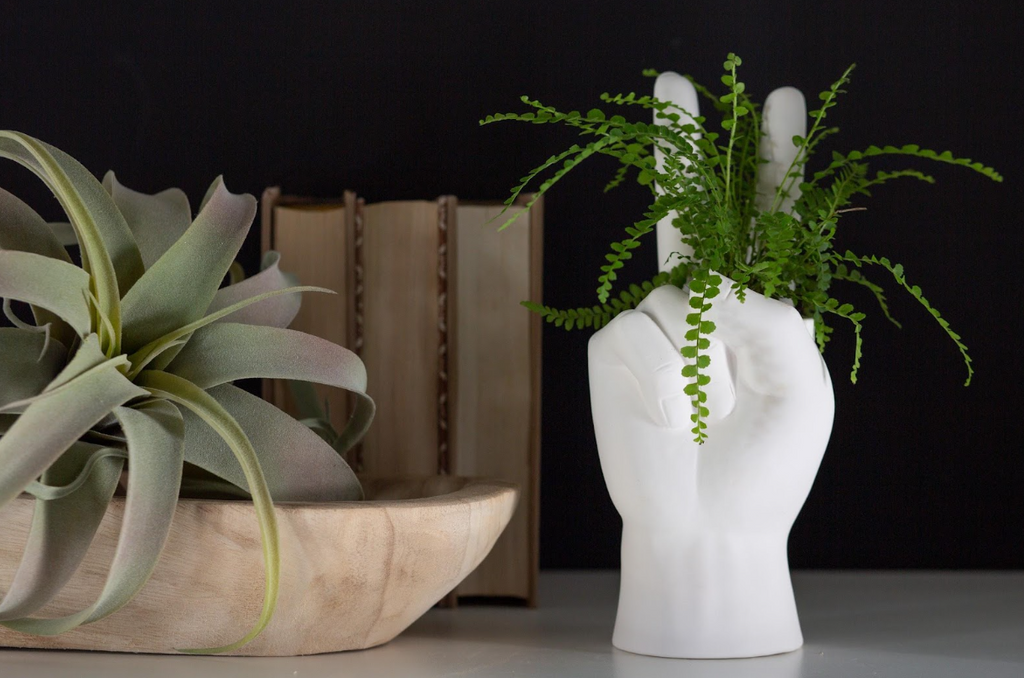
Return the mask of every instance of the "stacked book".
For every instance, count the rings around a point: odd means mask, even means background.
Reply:
[[[534,606],[538,568],[541,338],[540,320],[518,304],[524,300],[541,301],[542,241],[542,207],[540,201],[505,232],[497,232],[502,203],[466,202],[449,195],[430,201],[393,201],[368,204],[351,192],[331,202],[283,195],[278,188],[268,188],[262,198],[262,248],[281,252],[280,268],[297,276],[301,284],[332,288],[338,295],[307,294],[292,327],[349,347],[360,355],[368,371],[368,392],[377,402],[377,418],[361,445],[350,452],[352,466],[363,474],[388,477],[437,474],[492,477],[518,483],[522,493],[516,515],[486,561],[456,589],[456,596],[513,598]],[[350,409],[345,393],[322,390],[335,429],[343,428]],[[263,395],[285,410],[295,411],[287,384],[267,380]],[[523,210],[527,196],[511,210]]]

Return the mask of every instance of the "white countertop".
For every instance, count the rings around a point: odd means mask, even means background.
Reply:
[[[365,651],[296,658],[244,658],[125,655],[79,652],[0,650],[0,678],[160,678],[200,676],[223,678],[419,678],[480,676],[622,678],[694,677],[699,678],[796,678],[804,676],[910,678],[1021,678],[1024,674],[1024,573],[846,573],[796,572],[793,579],[805,637],[804,649],[784,655],[746,660],[671,660],[634,655],[613,649],[610,642],[617,592],[617,574],[606,572],[546,572],[541,577],[541,606],[538,610],[498,607],[461,607],[457,610],[433,609],[391,644]]]

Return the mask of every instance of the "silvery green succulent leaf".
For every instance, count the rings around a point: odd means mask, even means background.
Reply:
[[[110,360],[85,372],[52,391],[45,391],[30,402],[14,424],[0,439],[0,503],[0,508],[19,494],[24,487],[41,475],[76,441],[101,420],[115,407],[147,393],[126,379],[118,369],[123,362]]]
[[[61,221],[59,222],[48,222],[48,225],[59,243],[66,248],[79,246],[77,235],[73,226],[70,222]]]
[[[48,342],[42,334],[15,328],[0,328],[0,346],[3,350],[0,354],[0,407],[37,395],[46,387],[59,372],[66,358],[66,350],[63,345],[53,339]]]
[[[14,160],[34,173],[52,190],[74,226],[81,247],[88,252],[90,259],[109,259],[122,293],[128,290],[141,275],[144,268],[137,246],[124,218],[99,181],[75,159],[50,145],[18,132],[0,131],[0,156]],[[107,257],[98,256],[103,251]],[[94,267],[99,261],[91,261]]]
[[[265,255],[260,273],[250,278],[244,279],[218,290],[207,311],[207,316],[214,316],[229,308],[238,309],[228,314],[220,316],[215,322],[232,322],[275,327],[287,327],[297,315],[301,302],[301,296],[296,278],[282,272],[278,268],[280,254],[272,251]],[[152,361],[148,368],[163,370],[175,359],[181,346],[167,349]],[[291,288],[293,293],[283,293]]]
[[[271,251],[264,256],[261,272],[236,284],[219,289],[206,313],[213,313],[248,298],[268,292],[294,287],[298,284],[294,277],[285,274],[278,268],[280,253]],[[229,322],[278,327],[287,327],[293,321],[299,310],[301,299],[299,293],[269,298],[228,315],[218,322]]]
[[[78,491],[57,500],[37,500],[28,538],[21,562],[6,596],[0,604],[0,621],[9,622],[34,613],[53,599],[73,575],[84,557],[105,513],[118,483],[124,462],[123,458],[108,456],[98,462]],[[49,467],[42,477],[44,483],[55,485],[72,482],[80,475],[95,453],[104,449],[77,441]]]
[[[30,494],[38,499],[50,501],[70,496],[82,488],[90,480],[94,471],[99,471],[102,460],[112,457],[123,460],[127,460],[127,453],[121,449],[100,447],[91,454],[76,476],[72,480],[56,484],[47,484],[54,481],[35,481],[26,486],[25,493]],[[75,444],[88,444],[79,442]]]
[[[339,446],[342,453],[366,434],[375,412],[374,402],[365,394],[367,377],[364,365],[354,353],[320,338],[292,330],[232,323],[211,324],[197,332],[167,370],[206,388],[245,378],[273,378],[318,383],[347,390],[355,396],[355,408],[349,423],[341,435],[347,442]]]
[[[279,501],[313,502],[358,500],[362,498],[362,489],[354,474],[338,453],[313,431],[263,400],[229,384],[211,388],[208,393],[240,426],[252,443],[272,495]],[[250,490],[246,478],[237,465],[229,462],[227,443],[214,434],[196,415],[185,412],[186,461],[207,471],[244,490]],[[290,448],[293,454],[285,456],[278,453],[282,446]]]
[[[72,263],[71,258],[61,244],[50,226],[29,206],[12,194],[0,188],[0,249],[29,252]]]
[[[285,329],[298,311],[299,293],[326,289],[298,286],[294,278],[279,270],[277,253],[268,254],[261,272],[246,280],[234,259],[253,221],[255,199],[229,193],[220,178],[212,184],[193,222],[185,195],[174,188],[151,196],[124,187],[111,172],[102,184],[66,153],[18,132],[0,131],[0,154],[30,169],[51,189],[67,215],[68,223],[49,225],[19,199],[0,191],[0,297],[3,311],[16,328],[0,329],[0,508],[24,492],[36,498],[36,511],[20,566],[0,605],[0,623],[27,633],[58,634],[115,612],[142,588],[156,564],[169,531],[187,460],[191,493],[203,490],[244,496],[253,502],[260,530],[266,571],[264,608],[249,632],[235,643],[201,652],[233,650],[255,638],[268,623],[276,605],[280,560],[273,500],[333,501],[361,498],[361,486],[341,456],[309,429],[271,405],[230,385],[231,380],[263,376],[305,380],[351,390],[356,406],[345,440],[354,441],[367,429],[375,408],[365,392],[366,372],[356,356],[323,340]],[[124,515],[115,555],[99,598],[87,608],[54,620],[30,617],[55,598],[78,568],[96,532],[125,463],[127,467]],[[9,300],[31,304],[35,325],[16,315]],[[84,265],[76,267],[61,247],[78,243]],[[233,284],[219,289],[227,273]]]
[[[120,407],[113,410],[128,438],[129,478],[124,517],[117,546],[106,584],[98,600],[89,608],[61,618],[41,619],[18,619],[6,622],[9,627],[20,631],[42,635],[55,635],[107,616],[128,602],[143,586],[155,567],[171,526],[181,478],[183,442],[182,417],[175,407],[164,401],[146,403],[136,409]],[[61,560],[52,555],[34,560],[38,577],[48,578]],[[72,528],[53,532],[50,543],[62,543],[61,534],[79,534]],[[84,555],[83,549],[74,563],[68,562],[62,570],[69,570],[68,579]],[[36,610],[20,610],[20,617]],[[120,476],[120,461],[116,468]]]
[[[259,635],[269,622],[275,609],[279,582],[280,559],[278,531],[270,493],[260,461],[245,431],[234,417],[221,406],[219,402],[204,390],[179,377],[158,371],[144,371],[137,381],[155,395],[173,402],[185,411],[198,417],[221,438],[235,458],[252,497],[261,532],[266,573],[263,608],[257,623],[242,639],[223,647],[198,649],[193,652],[217,652],[230,651],[243,646]]]
[[[134,376],[144,369],[156,369],[152,364],[173,349],[175,353],[197,331],[251,305],[259,303],[266,299],[292,294],[298,292],[332,292],[324,288],[307,286],[282,289],[263,293],[206,315],[153,340],[139,349],[129,357],[133,365],[130,375]]]
[[[69,324],[81,337],[91,332],[90,308],[88,301],[90,290],[90,277],[86,272],[72,264],[34,253],[0,250],[0,297],[28,303],[51,312]]]
[[[256,200],[251,196],[240,196],[229,193],[219,178],[209,201],[185,233],[140,279],[124,297],[123,308],[125,334],[124,347],[127,352],[135,351],[153,340],[202,317],[212,301],[246,236],[256,212]]]
[[[52,391],[63,386],[73,379],[104,363],[107,359],[102,350],[98,335],[90,334],[84,341],[59,373],[52,378],[44,391]]]
[[[124,219],[103,187],[82,165],[65,153],[45,143],[18,132],[0,131],[0,156],[14,160],[34,173],[53,191],[73,226],[81,248],[84,268],[91,276],[91,285],[96,298],[99,312],[109,319],[115,334],[104,341],[118,350],[120,339],[120,295],[129,290],[142,274],[144,267],[134,239]]]
[[[27,252],[56,259],[71,264],[72,260],[50,227],[33,209],[16,197],[0,188],[0,250],[9,250]],[[42,326],[49,325],[51,335],[65,345],[70,345],[75,337],[75,331],[55,313],[37,306],[31,306],[32,312],[37,324]]]
[[[103,185],[124,217],[137,243],[144,265],[147,270],[172,246],[182,237],[192,222],[192,216],[188,198],[180,189],[172,188],[153,195],[138,192],[121,185],[112,171],[104,176]]]

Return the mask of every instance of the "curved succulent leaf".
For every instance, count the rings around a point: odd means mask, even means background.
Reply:
[[[18,132],[0,130],[0,156],[14,160],[36,174],[54,193],[74,227],[82,251],[84,268],[90,273],[101,312],[109,318],[118,334],[121,326],[120,299],[143,274],[144,268],[136,243],[124,219],[103,187],[78,161],[56,148]],[[120,336],[115,336],[114,341],[115,347],[119,346]]]
[[[122,185],[112,171],[104,176],[103,185],[124,217],[137,243],[144,265],[148,269],[181,238],[192,222],[191,210],[187,196],[179,189],[173,188],[151,195],[135,191]]]
[[[75,478],[69,482],[57,485],[54,480],[46,481],[34,481],[25,487],[25,492],[39,499],[48,500],[57,500],[69,496],[83,487],[89,480],[93,472],[99,470],[100,462],[109,457],[115,457],[123,460],[127,460],[127,453],[123,450],[115,448],[99,448],[91,454],[83,467]]]
[[[14,195],[0,188],[0,249],[29,252],[72,263],[70,256],[61,244],[48,223],[30,207]]]
[[[288,329],[232,323],[218,323],[207,326],[195,333],[167,370],[206,388],[246,378],[274,378],[317,383],[349,390],[355,397],[354,413],[342,436],[347,441],[339,450],[343,452],[364,436],[373,419],[376,407],[365,391],[367,380],[365,365],[353,352],[319,337]]]
[[[64,247],[79,247],[79,242],[74,227],[70,222],[48,222],[48,225],[59,243]]]
[[[186,232],[142,277],[123,298],[124,330],[124,351],[130,353],[159,338],[202,317],[212,301],[245,238],[256,212],[256,202],[252,195],[232,195],[218,178],[212,197]]]
[[[222,177],[219,177],[213,181],[208,188],[203,198],[200,203],[199,209],[200,213],[207,205],[216,193],[218,189],[218,183],[222,181]]]
[[[28,252],[71,263],[71,259],[47,222],[30,207],[13,195],[0,188],[0,250],[10,250]],[[70,345],[75,335],[74,330],[54,313],[40,307],[32,306],[33,315],[38,325],[50,325],[52,335],[66,345]]]
[[[208,394],[237,421],[248,437],[258,457],[268,486],[275,501],[321,502],[357,500],[362,498],[362,490],[357,478],[339,454],[314,432],[271,404],[232,385],[226,384],[209,389]],[[245,477],[231,461],[225,444],[203,426],[201,420],[184,412],[187,461],[245,490],[249,489]],[[280,450],[288,450],[288,454],[282,454]]]
[[[104,363],[107,359],[100,347],[99,337],[95,334],[91,334],[85,338],[73,357],[49,383],[43,391],[52,391],[63,386],[75,378]]]
[[[244,267],[236,260],[230,265],[228,273],[228,285],[234,285],[244,281],[246,277]]]
[[[110,360],[88,370],[59,387],[46,391],[31,399],[24,411],[0,440],[0,467],[4,471],[0,476],[0,508],[5,505],[41,474],[89,429],[102,420],[116,407],[134,398],[146,395],[145,391],[129,382],[118,369],[125,364],[125,360]]]
[[[249,279],[236,273],[238,281],[218,290],[207,311],[207,315],[216,313],[230,306],[240,309],[223,317],[215,322],[233,322],[280,327],[287,327],[297,314],[301,304],[301,293],[279,294],[275,296],[266,296],[246,306],[241,304],[249,299],[270,293],[280,292],[298,284],[295,277],[281,272],[278,267],[280,254],[272,251],[264,256],[261,272]],[[168,348],[150,363],[149,369],[164,370],[177,356],[178,348]]]
[[[360,392],[365,391],[367,378],[365,366],[354,353],[327,340],[295,330],[235,323],[215,323],[196,331],[168,370],[194,383],[204,389],[245,378],[277,378],[314,382]]]
[[[0,408],[10,403],[32,397],[42,392],[63,367],[66,351],[62,344],[52,340],[48,342],[42,333],[13,328],[0,328]]]
[[[241,469],[250,492],[259,523],[265,566],[265,592],[262,612],[254,627],[241,639],[224,647],[187,650],[196,653],[212,653],[230,651],[243,646],[259,635],[268,624],[276,606],[279,583],[280,557],[277,524],[270,493],[256,452],[242,427],[214,397],[188,381],[167,373],[155,371],[143,371],[136,382],[155,396],[168,400],[198,417],[227,444]]]
[[[327,409],[328,403],[322,400],[312,383],[292,380],[289,384],[289,388],[297,417],[303,424],[323,431],[325,423],[329,425],[329,413]]]
[[[127,439],[129,464],[125,515],[107,586],[89,618],[90,622],[112,613],[132,598],[148,579],[158,559],[169,532],[175,510],[182,472],[184,436],[183,420],[177,408],[166,402],[159,401],[144,404],[135,408],[119,407],[113,411]]]
[[[183,428],[181,415],[173,405],[163,400],[145,404],[136,409],[120,407],[113,410],[128,438],[129,476],[125,510],[118,542],[103,591],[93,605],[75,614],[49,619],[18,619],[7,622],[7,626],[19,631],[41,635],[55,635],[98,620],[112,613],[124,605],[142,588],[154,569],[169,532],[175,509],[181,477],[182,463]]]
[[[0,297],[21,301],[46,309],[65,321],[80,335],[84,336],[90,332],[92,324],[88,299],[91,277],[83,270],[71,264],[41,255],[27,252],[0,250]]]
[[[133,367],[133,377],[167,350],[180,345],[180,340],[187,337],[196,331],[236,312],[246,307],[273,297],[307,291],[335,294],[330,290],[323,288],[307,286],[301,286],[280,290],[267,292],[231,305],[227,307],[211,313],[187,325],[178,328],[167,334],[152,341],[138,350],[130,356]]]
[[[280,254],[271,250],[264,256],[261,272],[236,284],[219,289],[207,310],[208,314],[221,310],[239,302],[268,292],[283,290],[297,285],[295,278],[279,271]],[[268,298],[222,318],[219,322],[228,322],[279,327],[288,327],[298,313],[301,303],[301,295],[297,293]]]
[[[37,500],[28,538],[21,562],[7,594],[0,606],[0,621],[15,628],[11,621],[35,612],[57,595],[77,569],[86,554],[118,483],[123,465],[123,458],[107,456],[96,462],[96,468],[86,478],[81,488],[66,497],[53,500]],[[104,449],[79,442],[72,445],[43,475],[43,482],[50,484],[67,484],[80,476],[94,454]]]
[[[192,472],[183,476],[180,497],[220,498],[251,499],[251,495],[246,491],[226,481],[212,476],[206,477],[195,477],[196,467],[190,466],[185,469]]]

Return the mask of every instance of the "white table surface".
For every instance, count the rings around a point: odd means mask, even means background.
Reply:
[[[617,574],[605,572],[551,572],[541,575],[541,608],[467,607],[432,610],[391,644],[366,651],[296,658],[244,658],[125,655],[80,652],[0,650],[0,678],[154,678],[200,676],[223,678],[405,678],[494,676],[587,678],[726,677],[730,678],[871,677],[973,678],[1024,677],[1024,573],[795,573],[794,582],[805,638],[805,648],[785,655],[745,660],[672,660],[639,656],[613,649],[610,644],[617,591]]]

